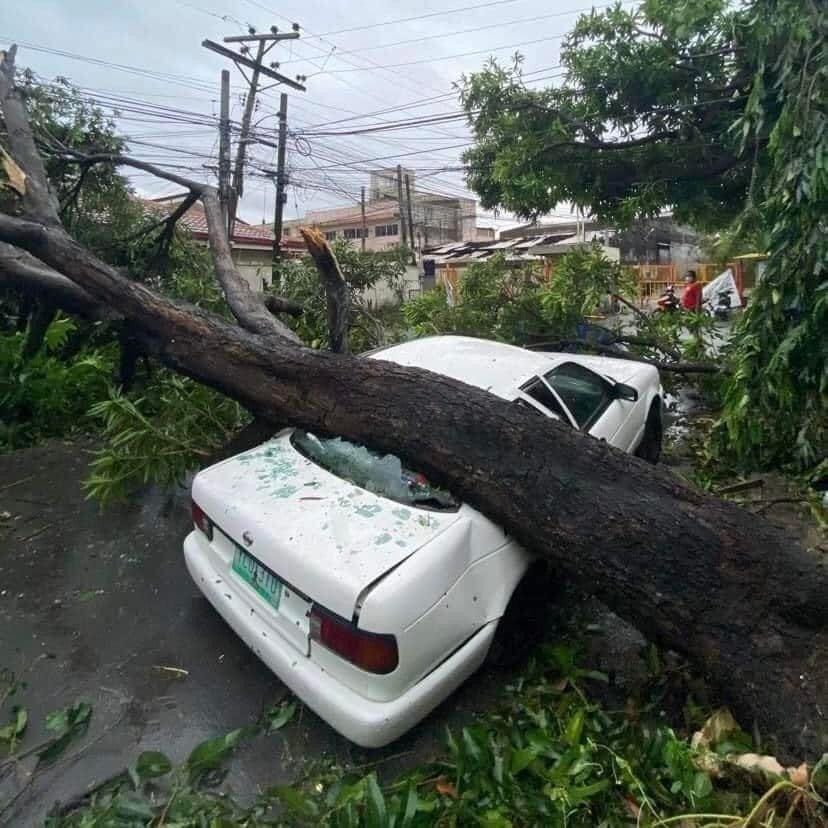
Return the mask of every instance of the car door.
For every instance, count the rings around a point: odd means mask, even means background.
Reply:
[[[618,399],[610,382],[600,375],[577,363],[565,362],[546,374],[544,379],[556,392],[574,418],[578,428],[599,439],[603,439],[626,452],[630,447],[625,425],[635,406],[635,402]]]

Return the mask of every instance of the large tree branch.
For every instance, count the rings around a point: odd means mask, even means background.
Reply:
[[[545,351],[556,352],[568,349],[586,350],[602,355],[632,361],[637,361],[652,365],[660,370],[681,374],[701,373],[706,374],[716,374],[723,373],[725,369],[718,365],[710,363],[694,362],[671,362],[650,359],[634,354],[612,345],[604,345],[583,339],[573,338],[567,338],[548,342],[533,344],[528,349],[535,351]]]
[[[218,191],[213,187],[177,174],[143,161],[119,154],[101,154],[85,155],[70,151],[67,158],[89,165],[102,163],[139,169],[186,188],[190,192],[193,202],[197,197],[202,202],[208,227],[208,243],[212,254],[216,275],[232,313],[242,327],[252,332],[265,336],[274,336],[301,345],[299,338],[283,323],[270,313],[259,295],[254,293],[235,267],[226,228],[222,220]]]
[[[4,242],[0,242],[0,285],[40,297],[71,314],[98,321],[114,321],[121,318],[120,314],[96,300],[75,283],[55,270],[47,266],[25,251]]]
[[[43,161],[36,148],[22,98],[15,85],[15,66],[16,46],[12,45],[8,52],[0,51],[0,103],[6,127],[11,155],[27,176],[22,199],[25,212],[28,216],[35,217],[45,224],[60,226],[59,203],[48,182]]]

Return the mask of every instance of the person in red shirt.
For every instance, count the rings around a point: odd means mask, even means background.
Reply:
[[[697,280],[697,273],[693,270],[688,270],[684,277],[686,286],[682,295],[681,303],[684,310],[695,312],[700,312],[702,304],[702,285]]]

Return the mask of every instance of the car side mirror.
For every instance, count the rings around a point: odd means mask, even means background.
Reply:
[[[613,386],[614,390],[614,395],[616,399],[620,399],[632,402],[636,402],[638,399],[638,393],[636,389],[631,386],[621,383],[617,383]]]

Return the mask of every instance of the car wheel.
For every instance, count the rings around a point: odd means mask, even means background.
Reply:
[[[641,442],[636,450],[635,455],[653,464],[658,463],[662,451],[663,431],[661,416],[660,404],[657,399],[652,405],[648,414],[645,430]]]
[[[555,589],[547,567],[539,563],[531,566],[513,592],[506,610],[497,625],[496,631],[485,662],[487,666],[500,669],[513,667],[523,662],[542,639],[549,613],[549,604],[554,599]]]

